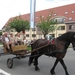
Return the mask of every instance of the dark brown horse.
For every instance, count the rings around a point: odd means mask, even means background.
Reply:
[[[41,55],[45,54],[44,55],[55,57],[56,57],[56,61],[55,61],[54,65],[50,71],[51,75],[54,75],[56,73],[54,71],[56,66],[58,63],[59,61],[63,67],[65,71],[66,75],[70,75],[69,74],[67,70],[67,68],[65,64],[63,59],[67,51],[67,49],[71,42],[74,50],[75,50],[75,32],[68,32],[64,34],[55,39],[55,43],[54,44],[50,44],[52,43],[45,39],[39,39],[35,41],[35,42],[31,44],[32,50],[39,49],[37,50],[32,52],[29,59],[29,65],[30,65],[34,62],[35,69],[36,71],[39,70],[38,65],[38,59]]]

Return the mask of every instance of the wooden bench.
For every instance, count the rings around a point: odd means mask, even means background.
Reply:
[[[17,45],[12,47],[12,52],[26,51],[27,49],[27,45]],[[4,47],[4,52],[7,52],[6,47]]]

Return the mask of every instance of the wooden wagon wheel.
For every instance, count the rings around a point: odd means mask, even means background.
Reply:
[[[12,69],[11,68],[13,67],[13,59],[12,58],[8,58],[7,63],[8,68]]]

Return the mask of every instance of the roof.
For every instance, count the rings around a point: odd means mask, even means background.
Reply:
[[[52,11],[54,11],[53,17],[58,16],[63,16],[67,18],[66,21],[71,21],[75,21],[75,10],[74,6],[75,8],[75,3],[71,4],[63,6],[52,8],[40,11],[36,12],[36,16],[41,16],[39,15],[46,16],[50,13],[50,11],[54,10]],[[54,14],[55,14],[55,15],[54,16]],[[70,20],[69,19],[70,17]],[[72,18],[72,19],[71,20],[71,18]]]
[[[72,21],[70,22],[75,21],[75,10],[74,6],[75,8],[75,3],[71,4],[58,7],[48,9],[44,10],[38,11],[35,13],[36,17],[35,18],[35,22],[39,22],[40,20],[40,16],[41,16],[45,17],[49,15],[52,10],[54,13],[52,17],[58,16],[62,16],[66,17],[66,22],[70,21]],[[26,20],[26,19],[30,21],[30,13],[22,15],[21,14],[21,18],[25,20]],[[15,18],[13,17],[11,18],[10,18],[4,26],[5,27],[9,21],[10,21]]]

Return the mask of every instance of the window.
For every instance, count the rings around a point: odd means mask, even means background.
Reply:
[[[57,22],[57,19],[53,19],[54,22]]]
[[[37,30],[40,31],[42,30],[38,27]]]
[[[69,25],[69,29],[71,30],[75,27],[73,25]]]
[[[36,28],[32,28],[32,31],[36,31]]]
[[[61,18],[56,21],[59,23],[64,23],[64,19]]]
[[[64,17],[63,21],[67,20],[65,19]]]
[[[42,35],[39,35],[39,39],[42,39]]]
[[[72,20],[71,16],[69,19],[70,20]]]
[[[14,30],[11,30],[11,32],[14,32]]]
[[[38,18],[37,16],[36,18]]]
[[[29,30],[26,30],[27,33]]]
[[[64,23],[64,19],[62,18],[58,18],[53,20],[56,22],[59,23]]]
[[[63,34],[58,34],[58,36],[61,36]]]
[[[51,16],[50,14],[49,16]]]
[[[71,12],[74,13],[74,11]]]
[[[60,26],[59,25],[58,30],[65,30],[65,26]]]
[[[55,38],[55,34],[49,34],[53,37],[51,38]]]
[[[65,12],[65,14],[68,14],[68,12]]]
[[[36,34],[32,34],[32,37],[36,37]]]
[[[29,37],[29,34],[26,34],[26,37]]]
[[[56,14],[53,15],[56,16]]]
[[[43,15],[42,18],[44,17]]]
[[[5,32],[5,30],[2,31]]]

